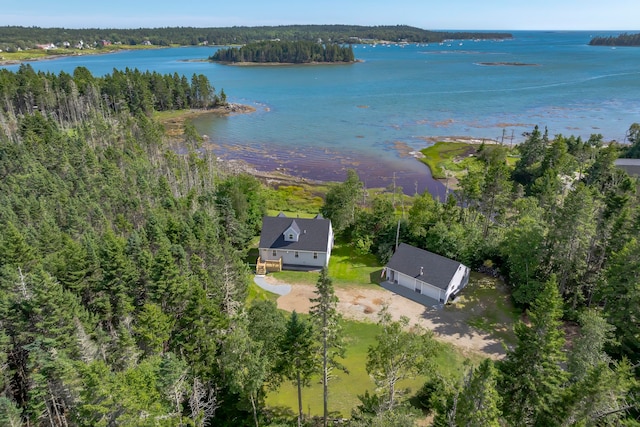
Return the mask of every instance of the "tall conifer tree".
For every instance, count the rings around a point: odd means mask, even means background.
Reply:
[[[338,357],[343,358],[345,353],[342,341],[341,327],[339,323],[341,317],[337,310],[338,297],[335,294],[332,281],[328,274],[326,266],[322,270],[316,286],[316,297],[309,300],[314,304],[310,312],[319,334],[321,342],[322,372],[323,396],[323,414],[324,426],[326,427],[328,423],[328,385],[331,370],[335,368],[345,370],[343,366],[337,360]]]
[[[555,278],[553,275],[544,285],[528,312],[529,324],[519,321],[515,327],[517,346],[507,353],[506,359],[498,366],[503,376],[499,383],[499,389],[502,396],[510,396],[503,401],[502,410],[508,421],[514,425],[545,425],[551,415],[560,395],[561,388],[567,377],[561,366],[565,359],[563,351],[564,334],[561,328],[562,304]]]

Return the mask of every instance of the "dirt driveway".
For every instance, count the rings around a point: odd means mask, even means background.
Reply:
[[[363,321],[377,322],[377,315],[384,304],[388,304],[390,313],[397,320],[403,315],[407,316],[412,324],[417,323],[426,328],[433,331],[437,339],[451,343],[466,352],[481,354],[496,359],[503,357],[505,353],[502,343],[487,334],[478,331],[466,324],[466,316],[463,312],[447,307],[440,309],[429,308],[400,296],[382,288],[376,289],[336,288],[336,294],[339,299],[338,309],[345,318],[354,320]],[[278,308],[288,311],[296,311],[302,313],[308,313],[311,305],[309,299],[315,296],[315,286],[299,284],[293,284],[290,293],[278,298],[277,302]],[[273,284],[279,284],[273,277],[267,276],[267,281]]]

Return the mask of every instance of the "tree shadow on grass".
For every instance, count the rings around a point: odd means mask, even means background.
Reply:
[[[488,334],[490,338],[486,343],[480,350],[488,354],[491,354],[499,357],[505,355],[505,349],[501,339],[492,334],[481,331],[469,325],[460,317],[443,309],[426,308],[423,313],[422,317],[429,320],[434,326],[432,330],[439,335],[463,339],[470,339],[476,336],[480,335],[484,336]]]
[[[379,284],[384,281],[383,274],[383,270],[381,267],[381,269],[374,271],[370,273],[370,282],[375,284]]]
[[[295,421],[297,418],[297,414],[292,408],[285,406],[270,406],[264,410],[264,417],[269,424],[276,423],[280,423],[284,422],[288,424],[293,422],[295,425]]]
[[[473,273],[469,285],[462,290],[459,297],[452,303],[440,309],[435,310],[429,307],[423,312],[422,317],[429,320],[434,326],[433,330],[438,334],[454,338],[467,339],[479,336],[487,337],[486,344],[481,350],[489,354],[500,356],[506,353],[505,346],[514,344],[513,326],[518,317],[518,312],[511,303],[508,291],[503,283],[484,275]]]

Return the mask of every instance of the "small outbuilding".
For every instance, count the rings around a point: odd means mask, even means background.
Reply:
[[[264,216],[259,245],[259,254],[256,270],[257,274],[264,274],[269,271],[279,271],[283,269],[319,269],[328,266],[332,249],[334,244],[334,236],[330,219],[324,218],[319,214],[313,218],[290,218],[281,213],[275,217]]]
[[[620,158],[615,160],[615,166],[619,168],[624,170],[628,174],[636,177],[640,177],[640,159],[634,159]]]
[[[434,253],[403,243],[399,246],[387,265],[385,271],[387,280],[395,285],[399,285],[431,298],[441,303],[446,303],[468,284],[470,269],[461,263]]]

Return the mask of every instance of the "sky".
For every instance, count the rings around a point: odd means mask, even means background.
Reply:
[[[304,24],[397,25],[409,25],[425,29],[497,30],[640,30],[640,0],[438,0],[298,0],[181,0],[114,0],[106,1],[84,0],[66,0],[57,2],[49,0],[1,0],[0,26],[8,25],[75,28],[143,28],[188,26],[199,27],[217,27]]]

